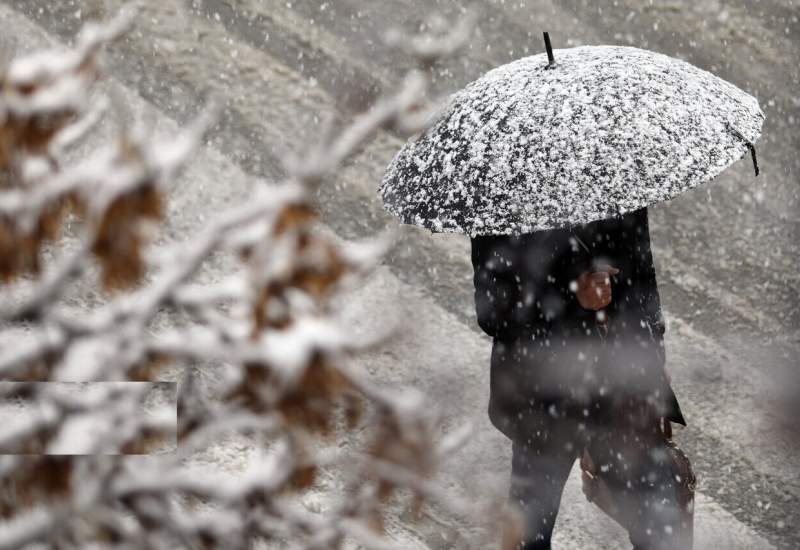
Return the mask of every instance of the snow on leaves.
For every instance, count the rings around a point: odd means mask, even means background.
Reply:
[[[89,106],[101,46],[120,34],[132,20],[128,11],[111,23],[86,29],[72,51],[36,54],[13,61],[0,71],[0,274],[3,285],[0,323],[0,399],[21,394],[45,411],[13,429],[0,425],[0,500],[0,550],[38,543],[55,546],[249,548],[256,541],[289,541],[317,548],[340,548],[350,539],[368,547],[387,547],[381,527],[388,497],[401,491],[418,500],[448,501],[432,480],[439,460],[454,449],[453,441],[438,442],[438,419],[420,394],[380,388],[348,359],[374,341],[358,337],[340,320],[330,304],[347,280],[359,277],[377,261],[381,246],[344,244],[322,233],[310,202],[311,192],[381,128],[420,129],[424,80],[418,73],[405,80],[397,91],[285,168],[290,175],[284,183],[257,185],[247,201],[220,214],[183,242],[151,242],[147,227],[164,221],[168,188],[214,118],[210,112],[167,142],[157,142],[138,129],[122,129],[120,138],[74,163],[58,153],[88,136],[102,116]],[[247,438],[260,448],[243,475],[190,471],[186,465],[235,437]],[[147,397],[128,383],[178,378],[176,423],[165,414],[143,415],[132,413]],[[113,456],[25,454],[59,452],[77,414],[110,421],[114,428],[103,430],[102,445],[89,434],[83,443]],[[353,482],[339,504],[313,514],[298,505],[297,494],[310,489],[334,468]],[[44,388],[54,381],[76,383],[123,382],[96,399],[75,399]],[[75,305],[70,290],[86,280],[101,282],[98,303]],[[220,281],[197,283],[199,270],[224,254],[231,261]],[[135,461],[118,455],[147,452],[171,437],[178,442],[175,451]],[[453,51],[453,42],[444,38],[422,48],[426,60],[438,50]],[[360,454],[333,440],[353,436],[367,449]],[[320,442],[340,451],[319,455]],[[58,255],[48,254],[46,244],[61,248]],[[375,413],[368,426],[364,419],[367,412]]]

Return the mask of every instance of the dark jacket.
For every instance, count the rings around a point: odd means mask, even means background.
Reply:
[[[623,216],[566,229],[536,232],[519,236],[482,236],[471,239],[478,324],[495,340],[492,353],[489,414],[494,425],[513,440],[525,439],[526,426],[535,425],[530,415],[587,417],[628,397],[650,400],[662,415],[680,424],[686,424],[664,370],[664,327],[651,252],[646,208]],[[581,308],[571,286],[580,274],[605,264],[612,265],[621,271],[612,278],[612,302],[605,310],[608,319],[607,335],[599,329],[595,312]]]

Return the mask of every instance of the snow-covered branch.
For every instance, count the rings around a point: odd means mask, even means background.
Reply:
[[[438,465],[463,439],[463,434],[440,444],[438,420],[420,393],[383,387],[350,361],[355,354],[380,342],[385,333],[358,337],[338,316],[332,301],[353,277],[363,276],[385,247],[385,236],[370,243],[340,243],[321,232],[310,199],[314,187],[332,175],[382,128],[420,129],[427,81],[420,72],[411,72],[398,89],[290,163],[286,181],[256,185],[245,201],[220,214],[187,239],[152,242],[152,226],[164,221],[171,185],[201,143],[216,110],[203,111],[189,127],[161,142],[136,129],[121,128],[117,137],[75,162],[64,152],[79,145],[101,125],[109,101],[91,99],[102,47],[131,26],[135,11],[125,11],[109,24],[86,27],[72,50],[42,52],[14,59],[0,69],[0,396],[0,409],[19,418],[0,426],[0,500],[0,549],[36,542],[65,547],[110,546],[249,548],[256,539],[292,540],[311,548],[337,548],[349,539],[369,548],[393,548],[380,527],[388,496],[403,493],[422,501],[446,502],[447,496],[433,481]],[[352,469],[353,486],[327,512],[309,512],[297,503],[327,469]],[[258,449],[243,474],[208,470],[208,455],[229,441],[248,441]],[[455,51],[467,27],[460,25],[452,35],[397,43],[426,63]],[[103,298],[91,307],[76,307],[69,298],[81,284],[97,280]],[[319,451],[319,442],[338,438],[362,442],[360,452],[347,447],[333,458]],[[230,260],[219,282],[199,282],[203,269],[220,254]],[[118,455],[155,453],[131,462]],[[76,437],[84,443],[75,455]]]

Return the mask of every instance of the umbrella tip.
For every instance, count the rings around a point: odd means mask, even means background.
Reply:
[[[749,150],[750,151],[755,173],[756,178],[760,172],[757,159],[755,147],[753,142],[744,137],[738,130],[729,123],[726,123],[728,127],[736,137],[743,141]]]
[[[543,32],[545,45],[548,58],[548,65],[544,68],[550,68],[555,65],[553,53],[549,35],[549,32]]]

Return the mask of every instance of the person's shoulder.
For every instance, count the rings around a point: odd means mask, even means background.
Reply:
[[[507,235],[479,235],[471,237],[471,246],[473,259],[499,256],[504,257],[513,255],[515,247],[511,236]]]
[[[636,229],[635,233],[639,234],[646,231],[648,226],[648,217],[647,208],[645,207],[621,215],[614,219],[613,228],[626,232],[630,232],[631,229]]]

